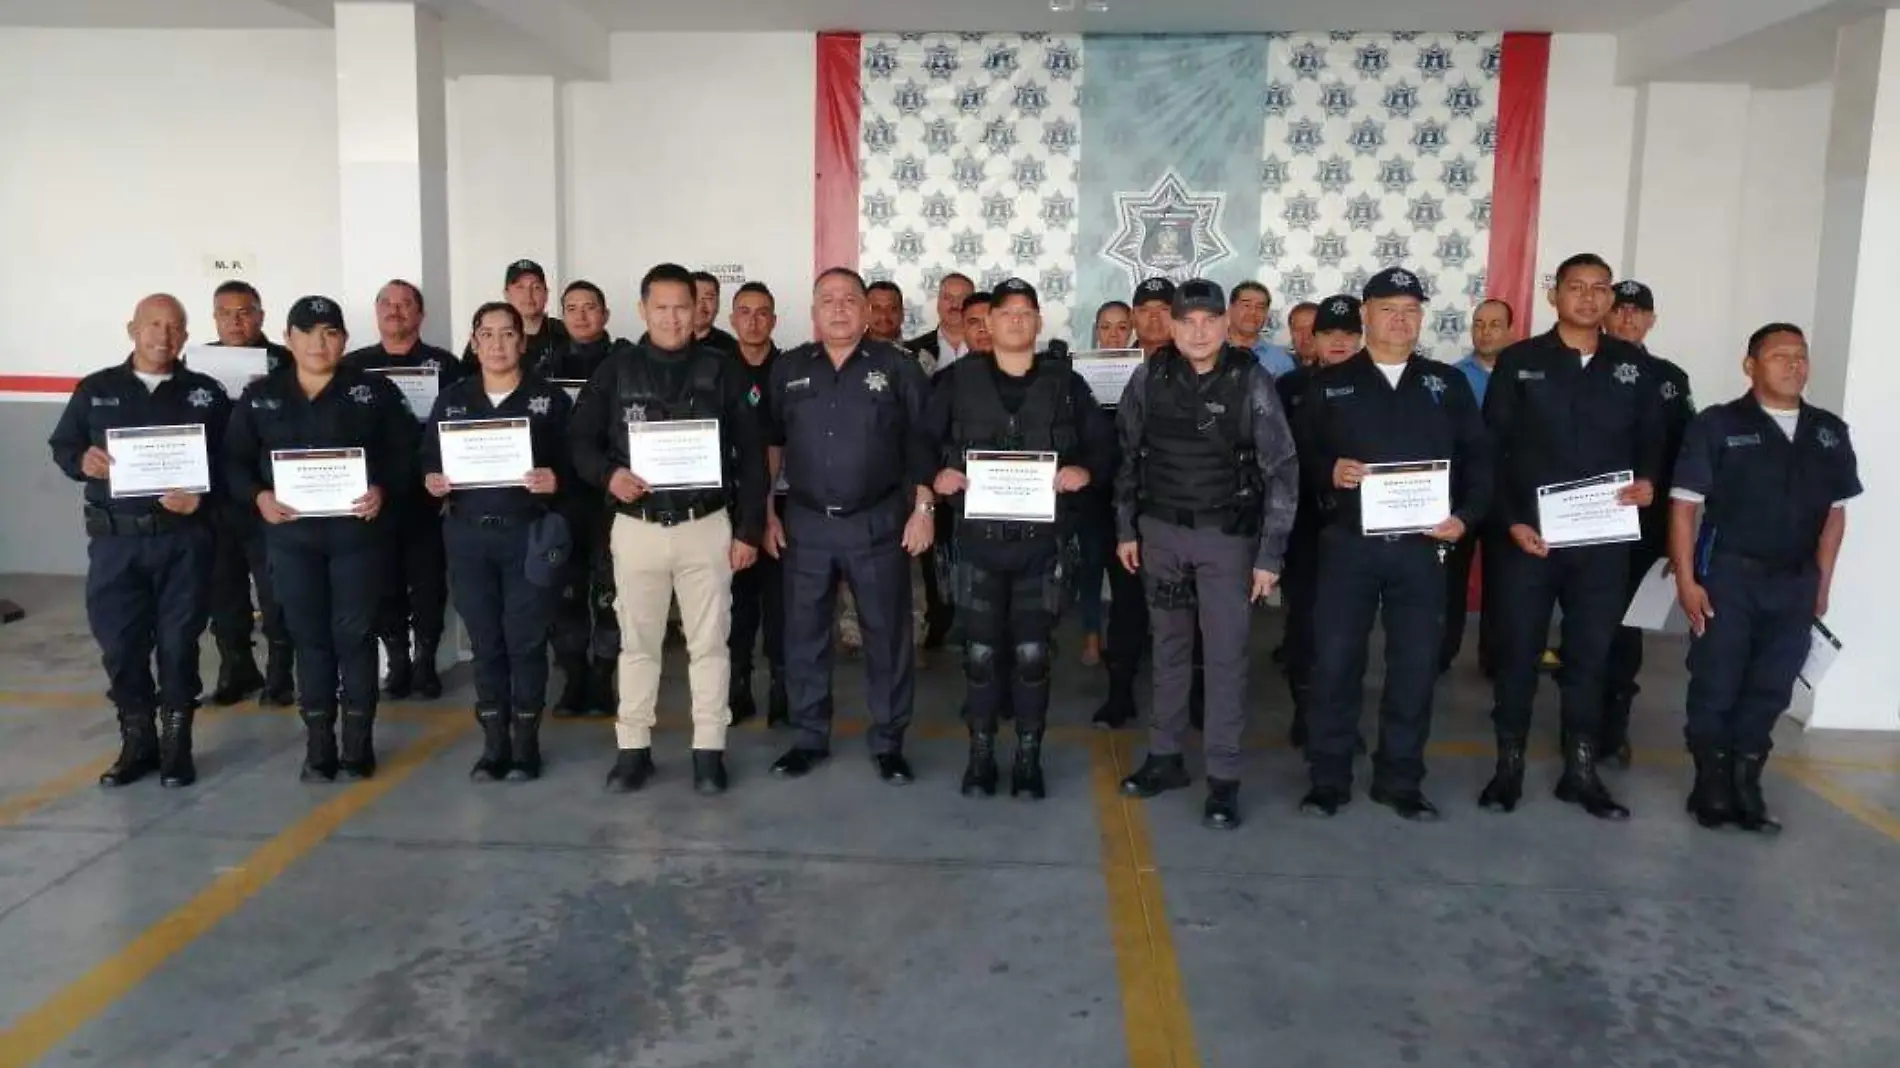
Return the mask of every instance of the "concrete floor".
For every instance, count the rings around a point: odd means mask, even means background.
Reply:
[[[291,715],[243,707],[203,719],[197,788],[102,791],[91,783],[116,744],[73,581],[0,577],[0,590],[29,608],[29,620],[0,629],[0,1064],[315,1065],[966,1066],[1725,1065],[1889,1066],[1900,1062],[1900,919],[1900,743],[1866,736],[1805,737],[1787,723],[1769,798],[1789,828],[1778,841],[1700,831],[1682,813],[1680,649],[1654,644],[1639,717],[1639,764],[1610,778],[1637,814],[1626,826],[1601,825],[1548,798],[1552,763],[1534,767],[1530,802],[1511,818],[1480,813],[1473,801],[1489,769],[1486,689],[1468,662],[1445,680],[1428,788],[1449,817],[1437,827],[1408,826],[1363,798],[1331,823],[1297,815],[1303,769],[1284,747],[1285,691],[1266,659],[1279,619],[1262,614],[1244,829],[1225,836],[1198,827],[1199,789],[1145,804],[1114,797],[1118,770],[1139,757],[1142,738],[1087,730],[1103,681],[1065,645],[1048,767],[1053,795],[1042,805],[958,797],[960,675],[947,655],[925,672],[911,753],[921,781],[898,791],[878,783],[854,738],[811,780],[781,783],[763,774],[784,739],[747,729],[733,740],[734,792],[710,802],[690,793],[679,665],[669,665],[658,782],[643,795],[609,799],[599,791],[613,744],[604,722],[557,722],[546,732],[551,771],[541,784],[474,787],[464,776],[477,751],[464,671],[440,703],[387,705],[381,735],[386,771],[367,785],[311,787],[296,783],[301,731]],[[840,707],[852,708],[859,664],[841,670]],[[1549,692],[1539,726],[1554,734]]]

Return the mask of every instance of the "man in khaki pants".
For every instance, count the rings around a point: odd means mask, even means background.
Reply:
[[[622,646],[619,662],[618,757],[605,785],[611,793],[639,791],[654,773],[651,740],[670,602],[677,595],[690,662],[695,789],[704,794],[723,793],[728,783],[723,757],[729,718],[731,575],[752,565],[763,534],[768,483],[764,438],[747,395],[750,385],[736,361],[692,339],[694,288],[692,275],[679,265],[662,264],[649,271],[641,283],[641,310],[649,333],[639,344],[609,355],[584,388],[570,425],[576,471],[589,486],[606,492],[615,511],[610,536]]]

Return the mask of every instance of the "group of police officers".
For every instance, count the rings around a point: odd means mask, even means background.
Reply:
[[[1096,312],[1093,348],[1139,347],[1144,356],[1118,397],[1096,397],[1060,343],[1042,351],[1038,292],[1014,277],[983,294],[961,273],[941,280],[936,331],[903,344],[901,291],[841,267],[822,272],[812,288],[813,342],[780,353],[774,295],[756,281],[736,291],[729,334],[716,328],[719,280],[662,263],[640,281],[641,338],[613,340],[605,294],[585,280],[568,285],[552,318],[545,272],[529,260],[509,265],[503,299],[480,307],[461,356],[422,343],[423,293],[395,279],[376,298],[377,345],[351,351],[342,307],[308,296],[289,309],[281,346],[267,339],[259,294],[236,281],[213,296],[220,344],[268,349],[269,369],[236,396],[182,361],[187,315],[170,295],[145,298],[128,325],[132,355],[81,380],[50,440],[55,462],[85,488],[88,618],[102,652],[123,743],[102,784],[193,782],[191,728],[201,697],[197,640],[209,623],[221,658],[210,702],[297,703],[308,732],[304,781],[372,776],[378,697],[435,696],[447,597],[467,626],[483,747],[473,779],[536,779],[551,648],[564,677],[557,712],[618,715],[610,791],[640,791],[653,776],[652,736],[663,646],[675,633],[689,654],[694,788],[724,792],[726,728],[755,714],[751,656],[761,629],[770,676],[768,722],[795,734],[772,774],[805,776],[831,752],[833,628],[841,586],[853,594],[866,675],[867,742],[880,779],[911,782],[903,747],[915,697],[911,559],[925,556],[925,648],[961,629],[969,751],[960,790],[985,797],[999,790],[998,731],[1014,724],[1009,793],[1041,799],[1055,624],[1076,594],[1110,688],[1097,725],[1127,724],[1143,654],[1153,662],[1148,755],[1120,789],[1144,799],[1191,784],[1184,749],[1192,726],[1203,736],[1206,826],[1237,827],[1253,606],[1283,587],[1288,617],[1279,659],[1294,699],[1292,738],[1310,768],[1302,812],[1331,817],[1351,801],[1371,626],[1383,617],[1385,671],[1369,797],[1411,821],[1439,817],[1422,789],[1435,681],[1459,650],[1473,558],[1485,571],[1478,659],[1495,683],[1496,770],[1479,803],[1509,813],[1522,801],[1533,695],[1545,661],[1560,662],[1562,771],[1555,796],[1601,819],[1628,818],[1597,770],[1600,758],[1624,760],[1642,634],[1620,625],[1636,583],[1666,558],[1692,628],[1686,735],[1696,772],[1687,807],[1702,825],[1776,831],[1760,791],[1761,770],[1828,592],[1858,476],[1845,424],[1802,400],[1809,354],[1800,328],[1773,322],[1752,335],[1742,362],[1750,392],[1696,415],[1683,372],[1642,346],[1655,317],[1652,293],[1586,253],[1561,264],[1548,295],[1558,322],[1549,332],[1510,344],[1517,308],[1489,299],[1474,312],[1473,356],[1453,366],[1417,354],[1427,294],[1415,273],[1393,266],[1350,293],[1291,310],[1292,352],[1257,341],[1271,299],[1262,285],[1153,278]],[[114,498],[107,430],[202,423],[214,466],[210,492]],[[1641,541],[1552,547],[1540,535],[1539,489],[1615,472],[1633,475],[1617,502],[1642,510]],[[970,453],[1053,453],[1058,507],[1053,523],[961,515]],[[1422,533],[1366,533],[1359,494],[1371,465],[1448,460],[1451,514]],[[534,465],[515,486],[459,487],[444,476],[439,423],[499,417],[528,421]],[[274,450],[361,448],[370,487],[347,517],[300,517],[274,495]],[[724,477],[718,488],[653,487],[631,470],[630,437],[643,423],[716,422]],[[384,371],[420,368],[440,376],[433,410],[419,421]],[[268,647],[263,671],[251,651],[253,585]],[[1104,571],[1110,590],[1105,640],[1096,636]],[[1544,647],[1555,608],[1562,607],[1559,647]]]

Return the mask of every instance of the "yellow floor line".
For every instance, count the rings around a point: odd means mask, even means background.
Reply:
[[[1125,799],[1119,795],[1119,783],[1126,771],[1120,735],[1105,732],[1093,738],[1091,789],[1102,841],[1102,868],[1108,896],[1108,915],[1117,963],[1130,1068],[1199,1068],[1199,1061],[1191,1018],[1166,913],[1160,874],[1152,850],[1144,803]]]
[[[54,778],[41,783],[23,793],[0,801],[0,827],[8,826],[21,821],[48,805],[88,785],[97,783],[99,777],[112,763],[112,758],[94,758]]]
[[[1850,816],[1895,841],[1900,841],[1900,817],[1885,808],[1862,797],[1836,781],[1824,771],[1795,761],[1777,760],[1770,761],[1769,767],[1779,770],[1783,776],[1799,783],[1815,794]]]
[[[408,776],[470,729],[472,721],[458,716],[439,725],[394,754],[370,780],[352,784],[257,849],[238,866],[225,872],[196,896],[143,933],[137,939],[0,1032],[0,1068],[22,1068],[42,1058],[140,984],[171,957],[196,941],[282,875],[290,866],[316,848],[352,817],[398,786]]]

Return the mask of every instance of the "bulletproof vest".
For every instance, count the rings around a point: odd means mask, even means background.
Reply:
[[[1725,436],[1716,456],[1713,485],[1706,497],[1702,534],[1705,550],[1739,555],[1776,567],[1798,568],[1812,561],[1833,503],[1830,487],[1836,485],[1835,467],[1843,461],[1836,448],[1825,447],[1823,441],[1840,441],[1839,428],[1816,413],[1805,416],[1792,443],[1769,417],[1721,420]]]
[[[1257,534],[1262,520],[1263,491],[1251,430],[1250,374],[1255,364],[1251,354],[1228,348],[1220,368],[1202,390],[1188,361],[1171,348],[1151,361],[1146,382],[1144,432],[1139,465],[1139,505],[1144,513],[1164,515],[1169,512],[1226,513],[1231,517],[1222,529],[1229,534]]]
[[[652,358],[641,347],[638,358],[616,361],[615,390],[618,410],[626,420],[650,422],[719,418],[722,410],[721,357],[715,352],[696,346],[687,357],[689,363],[681,389],[669,396],[663,393],[652,368]],[[655,507],[713,505],[727,496],[723,490],[666,490],[652,495],[664,501]],[[731,441],[721,440],[725,451],[725,471],[729,485],[734,467]]]
[[[1037,356],[1031,383],[1016,413],[1007,410],[995,381],[994,358],[988,354],[957,361],[946,373],[955,376],[948,446],[959,459],[965,450],[1026,451],[1068,453],[1078,444],[1079,430],[1067,360],[1044,353]],[[972,529],[993,525],[973,520],[965,523]],[[1059,498],[1065,513],[1068,501]],[[1023,524],[999,524],[1019,528]]]

